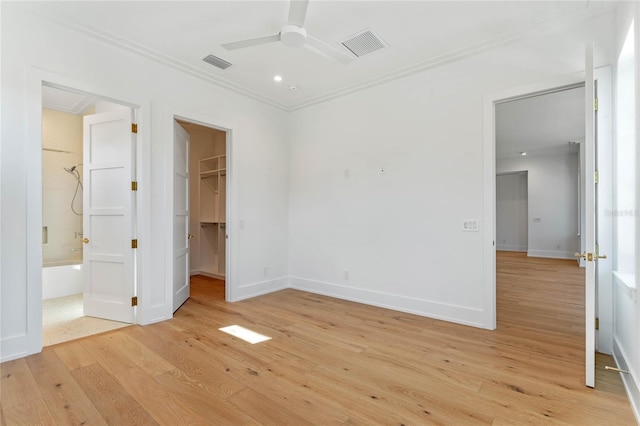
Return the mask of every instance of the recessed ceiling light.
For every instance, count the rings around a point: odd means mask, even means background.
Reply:
[[[274,77],[274,81],[279,82],[281,82],[283,80],[282,76],[278,75],[275,75]]]
[[[521,157],[522,156],[526,156],[527,154],[527,152],[520,152]]]
[[[293,91],[297,91],[299,88],[299,86],[294,84],[293,84],[289,86],[289,90]]]

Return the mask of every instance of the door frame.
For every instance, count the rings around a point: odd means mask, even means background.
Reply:
[[[42,250],[42,89],[44,85],[73,92],[88,94],[100,99],[132,108],[140,129],[137,136],[135,165],[138,179],[142,184],[144,190],[149,190],[150,160],[149,131],[151,122],[150,104],[142,98],[133,96],[131,92],[120,88],[104,87],[94,82],[79,80],[36,68],[29,68],[27,72],[26,97],[27,119],[27,140],[24,146],[25,157],[30,164],[31,172],[27,174],[26,190],[26,271],[27,285],[26,307],[27,327],[24,334],[5,341],[7,353],[27,355],[40,352],[42,348],[42,267],[43,263]],[[138,238],[147,239],[151,233],[149,221],[143,219],[149,216],[150,208],[149,199],[137,199],[137,214],[134,223]],[[140,293],[151,285],[150,268],[142,268],[138,267],[135,274],[136,292]],[[150,264],[150,249],[137,249],[137,266]],[[139,305],[137,311],[136,320],[139,324],[143,307]]]
[[[485,219],[483,239],[483,266],[483,306],[485,327],[492,330],[496,328],[496,237],[496,186],[495,182],[496,170],[495,104],[507,101],[555,91],[562,88],[581,85],[585,83],[585,73],[580,73],[561,78],[524,85],[484,95],[483,105],[483,215]]]
[[[485,95],[483,101],[483,193],[483,215],[485,219],[483,253],[483,309],[485,317],[485,328],[496,329],[496,225],[495,204],[496,200],[495,185],[496,164],[495,105],[502,102],[572,87],[585,84],[585,73],[581,72],[568,76],[519,86]],[[599,97],[599,144],[605,142],[601,135],[604,134],[612,143],[612,103],[611,66],[594,69],[594,75],[598,81]],[[613,336],[612,317],[612,308],[607,312],[600,311],[601,325],[598,335],[597,348],[610,348]],[[611,295],[601,303],[602,298],[611,290],[611,276],[607,282],[597,284],[600,292],[596,301],[597,309],[605,310],[610,304]],[[613,207],[600,203],[599,208],[600,213]],[[608,249],[600,242],[602,254]],[[611,245],[611,234],[607,239],[607,245]],[[607,230],[611,229],[610,225],[604,224]],[[608,317],[603,322],[603,313]],[[599,220],[606,219],[601,216]],[[606,218],[607,222],[612,218]]]
[[[233,163],[233,130],[229,123],[222,123],[222,120],[187,111],[180,111],[167,108],[167,112],[164,114],[165,132],[166,137],[165,144],[165,150],[167,154],[165,158],[165,184],[167,188],[172,188],[165,201],[165,229],[172,230],[166,234],[165,271],[165,277],[169,277],[165,283],[165,293],[173,303],[173,232],[173,204],[174,200],[173,181],[174,147],[174,121],[178,120],[225,132],[226,138],[226,193],[225,218],[226,223],[225,256],[225,301],[232,302],[237,300],[233,268],[235,256],[232,250],[236,242],[235,234],[229,231],[235,229],[235,211],[236,201],[235,194],[232,190],[235,179]]]

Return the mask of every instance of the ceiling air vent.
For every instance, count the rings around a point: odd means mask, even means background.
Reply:
[[[380,49],[386,46],[386,44],[370,30],[365,30],[356,34],[348,39],[340,42],[355,55],[359,57]]]
[[[204,58],[203,57],[203,61],[208,63],[221,69],[224,70],[232,65],[232,64],[220,58],[213,55],[209,55]]]

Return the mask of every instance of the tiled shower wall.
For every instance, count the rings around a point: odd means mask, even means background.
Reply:
[[[74,176],[64,170],[82,162],[83,116],[47,109],[43,109],[43,149],[42,153],[43,169],[43,267],[68,264],[82,263],[82,216],[75,215],[70,208],[77,182]],[[74,204],[76,212],[82,213],[82,189],[80,188]],[[81,178],[83,169],[80,165],[78,168]],[[75,252],[71,249],[80,249]]]

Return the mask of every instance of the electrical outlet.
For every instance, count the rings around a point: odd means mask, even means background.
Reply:
[[[475,219],[468,219],[463,221],[463,232],[478,232],[479,230],[479,220]]]
[[[350,277],[350,275],[349,271],[345,270],[343,273],[343,276],[344,280],[348,281]]]
[[[350,169],[346,168],[348,169],[344,169],[344,173],[343,175],[345,179],[349,179],[350,177]]]
[[[245,227],[245,221],[241,219],[240,219],[238,223],[239,229],[244,229]]]

